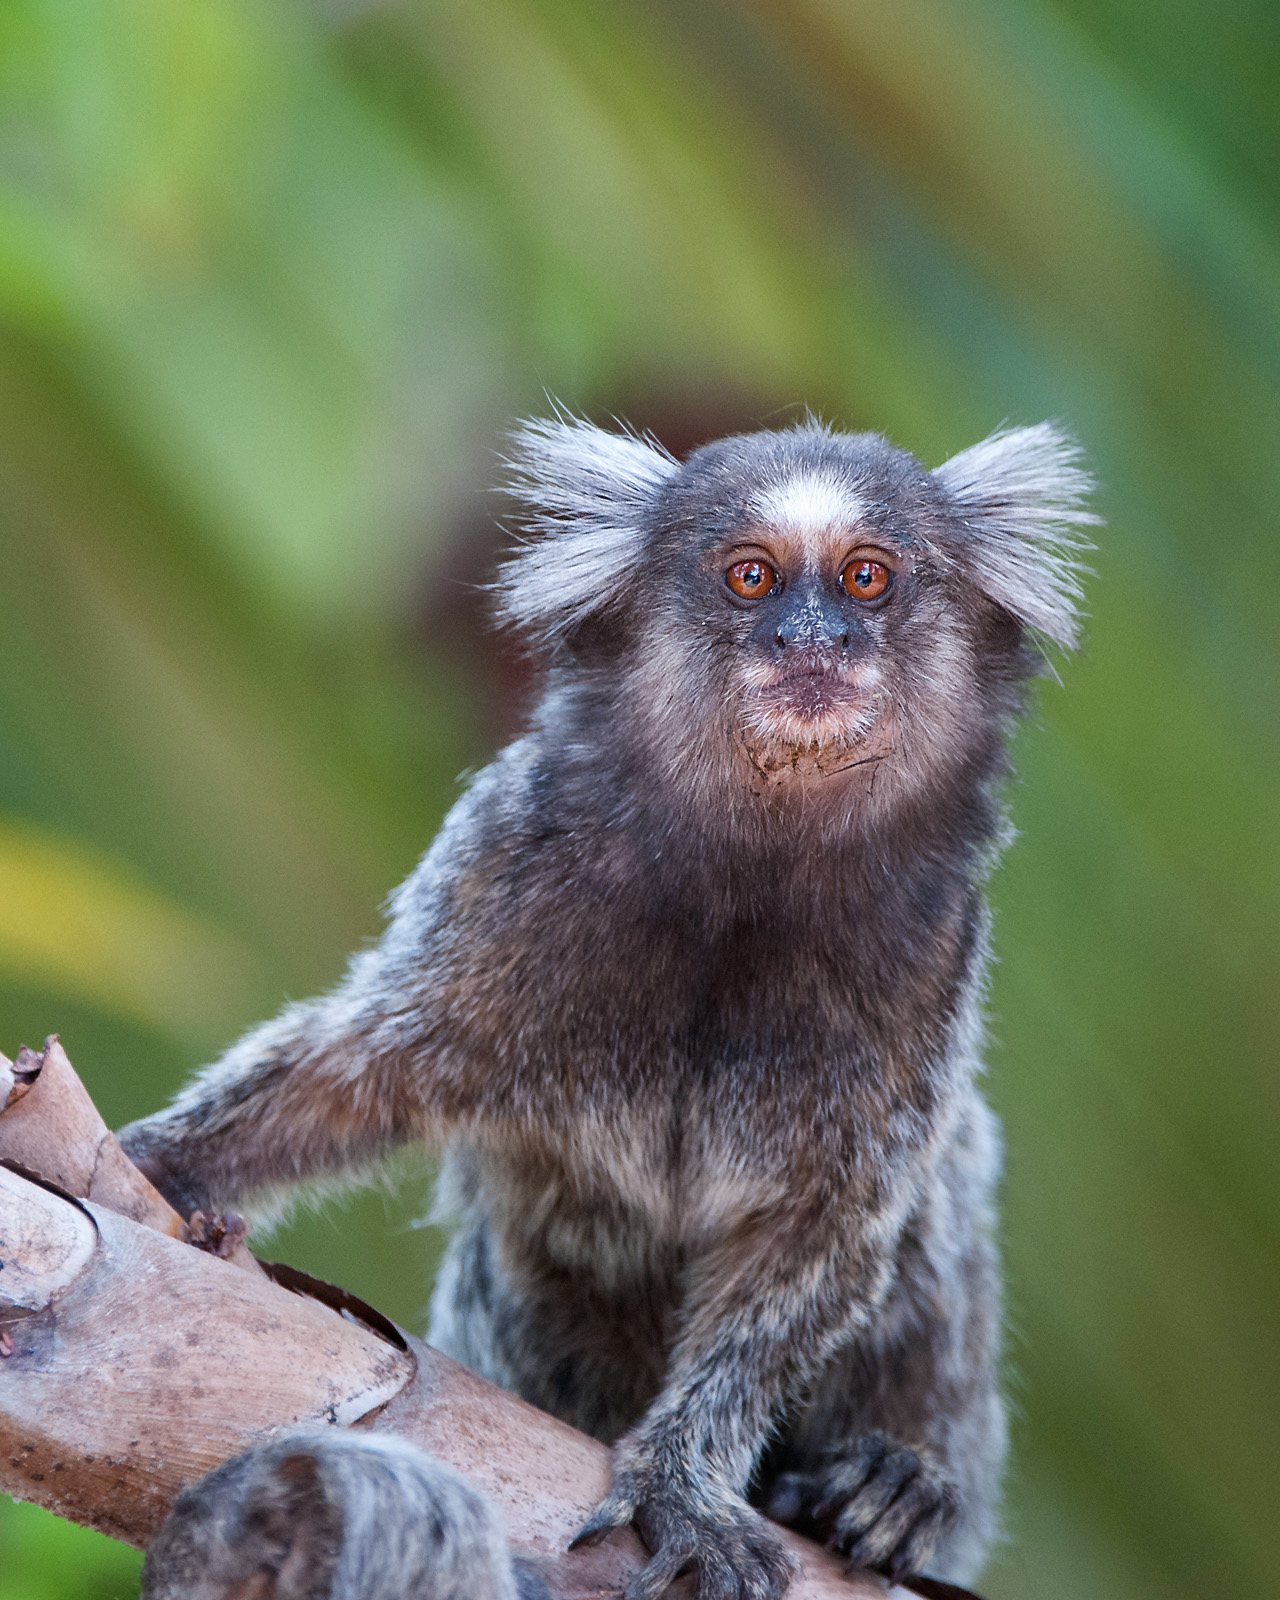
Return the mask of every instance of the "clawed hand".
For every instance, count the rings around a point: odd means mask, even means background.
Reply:
[[[658,1600],[676,1578],[689,1571],[696,1575],[698,1600],[780,1600],[797,1568],[765,1520],[743,1502],[729,1496],[698,1496],[653,1472],[620,1470],[609,1493],[570,1546],[598,1543],[611,1530],[634,1524],[653,1558],[628,1584],[624,1600]]]

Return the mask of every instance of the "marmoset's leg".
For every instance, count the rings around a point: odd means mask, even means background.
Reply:
[[[561,1218],[542,1214],[494,1218],[492,1210],[511,1212],[494,1184],[481,1199],[481,1181],[474,1153],[460,1145],[449,1152],[442,1177],[442,1214],[454,1218],[457,1227],[440,1268],[431,1305],[428,1341],[467,1367],[605,1443],[611,1443],[636,1422],[661,1388],[670,1338],[669,1318],[673,1292],[671,1283],[618,1281],[613,1294],[601,1293],[595,1271],[599,1261],[573,1266],[572,1229]],[[604,1255],[610,1250],[601,1240],[608,1227],[596,1214],[586,1232]],[[554,1235],[563,1247],[555,1258],[547,1246]]]
[[[998,1168],[998,1138],[991,1115],[976,1097],[974,1108],[935,1170],[931,1191],[902,1241],[897,1279],[867,1334],[832,1360],[808,1394],[805,1406],[762,1463],[753,1498],[776,1519],[834,1545],[854,1563],[899,1575],[922,1571],[959,1583],[974,1578],[996,1533],[999,1480],[1005,1449],[1004,1413],[997,1385],[1001,1290],[991,1228],[991,1193]]]

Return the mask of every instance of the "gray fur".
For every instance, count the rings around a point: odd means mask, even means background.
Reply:
[[[285,1182],[340,1171],[413,1137],[447,1143],[440,1205],[460,1221],[433,1303],[432,1338],[479,1371],[614,1445],[614,1485],[584,1534],[634,1521],[654,1555],[628,1600],[654,1600],[682,1567],[693,1568],[702,1600],[776,1600],[791,1571],[756,1504],[890,1574],[922,1570],[960,1582],[974,1575],[993,1533],[1005,1431],[996,1380],[1000,1290],[992,1230],[999,1137],[978,1089],[988,928],[981,887],[1006,834],[998,796],[1008,731],[1041,660],[1028,630],[1068,642],[1076,625],[1068,542],[1085,482],[1055,429],[997,437],[934,474],[875,435],[839,435],[811,421],[791,430],[719,440],[677,466],[641,444],[559,421],[528,429],[522,458],[537,542],[504,571],[503,610],[556,647],[532,729],[475,779],[394,902],[382,944],[357,956],[339,989],[254,1031],[160,1114],[126,1131],[126,1146],[179,1205],[221,1208]],[[839,580],[851,552],[870,552],[897,575],[880,599],[852,599]],[[725,575],[745,550],[779,574],[763,599],[735,597]]]
[[[974,536],[967,564],[975,582],[1026,625],[1059,646],[1072,649],[1078,642],[1077,610],[1082,591],[1080,556],[1090,546],[1079,530],[1099,522],[1084,506],[1093,485],[1089,474],[1082,469],[1080,448],[1055,423],[1045,422],[1035,426],[997,432],[942,464],[934,473],[961,510]]]
[[[546,1589],[528,1574],[519,1582],[497,1512],[456,1474],[408,1444],[393,1437],[310,1429],[287,1433],[234,1458],[183,1492],[147,1555],[139,1600],[340,1600],[533,1600]]]
[[[531,509],[525,523],[536,536],[503,565],[496,590],[499,614],[547,644],[614,600],[619,595],[643,549],[643,509],[678,465],[658,444],[635,435],[608,433],[581,419],[526,420],[513,434],[508,485],[511,494]]]

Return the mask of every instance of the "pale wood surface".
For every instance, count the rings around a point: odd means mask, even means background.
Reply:
[[[0,1053],[0,1158],[15,1161],[47,1178],[78,1198],[88,1199],[177,1239],[189,1239],[188,1225],[130,1160],[106,1125],[54,1034],[50,1035],[40,1053],[23,1049],[14,1063]],[[231,1256],[237,1265],[256,1272],[256,1264],[249,1250],[241,1244]]]
[[[0,1488],[131,1543],[143,1544],[156,1532],[176,1489],[244,1448],[264,1427],[318,1419],[349,1425],[385,1402],[414,1377],[415,1360],[370,1331],[319,1304],[87,1202],[84,1211],[8,1173],[0,1204],[0,1317],[13,1351],[0,1361]],[[64,1270],[43,1305],[32,1308],[7,1305],[9,1262],[42,1261],[49,1253],[29,1224],[41,1209],[61,1249],[71,1215],[92,1235],[72,1282]],[[23,1208],[8,1204],[12,1184],[22,1184],[38,1201]]]

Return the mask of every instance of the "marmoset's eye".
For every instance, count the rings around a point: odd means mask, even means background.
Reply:
[[[873,559],[860,557],[850,562],[841,573],[841,583],[847,593],[855,599],[870,600],[880,597],[889,589],[893,579],[893,573],[887,566]]]
[[[736,563],[726,572],[726,582],[733,592],[743,598],[758,598],[770,593],[777,583],[777,574],[770,564],[760,560],[751,559]]]

